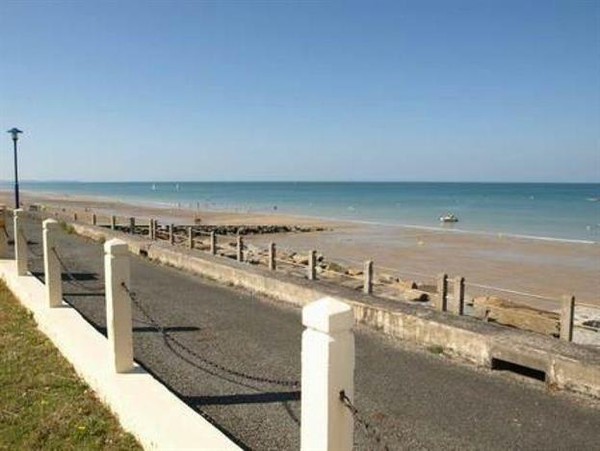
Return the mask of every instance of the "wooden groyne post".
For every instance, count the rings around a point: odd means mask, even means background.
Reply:
[[[308,260],[308,279],[311,280],[315,280],[316,278],[316,257],[317,251],[312,249],[309,253]]]
[[[437,296],[435,297],[436,301],[436,309],[443,312],[447,311],[448,289],[448,274],[443,273],[438,276],[437,289]]]
[[[193,227],[192,226],[188,226],[187,230],[188,234],[188,248],[190,249],[194,249],[193,229]]]
[[[157,223],[156,219],[151,218],[150,220],[149,227],[149,238],[152,240],[156,240],[156,233]]]
[[[560,323],[560,339],[566,341],[572,341],[573,337],[574,312],[575,304],[575,296],[564,296],[562,300]]]
[[[373,261],[369,260],[365,261],[363,274],[364,280],[363,289],[363,293],[368,294],[372,294],[373,288]]]
[[[453,285],[453,290],[454,306],[453,313],[460,316],[464,315],[464,309],[465,287],[465,278],[458,276],[454,278]]]
[[[276,270],[276,245],[273,241],[269,245],[268,263],[269,269],[273,271]]]
[[[237,246],[236,251],[237,249],[236,257],[237,261],[242,262],[243,260],[243,239],[241,235],[238,235],[237,238]]]
[[[211,231],[210,234],[210,252],[212,255],[216,255],[217,249],[216,237],[216,233],[213,231]]]

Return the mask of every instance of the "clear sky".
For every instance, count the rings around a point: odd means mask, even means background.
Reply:
[[[21,174],[24,179],[103,180],[343,180],[520,181],[600,181],[600,2],[595,0],[493,1],[306,1],[302,2],[252,1],[33,1],[1,0],[0,5],[0,126],[5,130],[15,126],[25,131],[20,140]],[[7,133],[0,140],[0,179],[12,178],[12,143]]]

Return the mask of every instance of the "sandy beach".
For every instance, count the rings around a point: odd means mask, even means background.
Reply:
[[[90,209],[102,214],[113,214],[146,218],[154,217],[166,222],[190,224],[199,217],[203,224],[255,225],[260,224],[296,225],[322,227],[327,230],[320,232],[259,235],[246,237],[248,243],[264,247],[271,241],[276,242],[279,248],[300,252],[315,249],[331,260],[361,269],[364,260],[374,260],[376,271],[394,272],[403,279],[433,283],[437,274],[445,272],[451,277],[462,276],[466,278],[468,296],[487,293],[525,302],[531,305],[550,310],[558,309],[558,300],[564,295],[575,295],[578,302],[600,306],[600,244],[542,240],[501,235],[466,233],[399,226],[387,226],[338,221],[330,221],[304,217],[278,214],[198,211],[186,208],[135,205],[111,200],[87,197],[32,193],[24,192],[22,198],[25,205],[39,203],[67,209]],[[0,203],[12,204],[11,192],[0,192]],[[483,287],[500,287],[512,292],[502,292]],[[545,300],[525,293],[557,300]]]

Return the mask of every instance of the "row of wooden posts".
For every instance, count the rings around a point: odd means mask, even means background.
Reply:
[[[465,278],[458,276],[452,279],[453,291],[452,295],[453,303],[449,303],[449,277],[445,273],[437,276],[437,293],[433,298],[433,305],[436,310],[443,312],[450,312],[460,316],[464,315],[465,299]],[[575,299],[572,295],[562,299],[560,319],[560,339],[567,341],[573,341]],[[372,295],[374,282],[374,262],[369,260],[364,262],[363,277],[363,293]],[[308,255],[307,276],[308,280],[317,280],[317,250],[311,250]],[[277,269],[276,243],[270,243],[268,249],[268,266],[271,271]],[[238,234],[236,246],[236,259],[240,262],[244,260],[244,244],[243,237]],[[157,239],[158,220],[149,219],[148,237],[153,240]],[[217,252],[217,237],[215,232],[209,232],[209,252],[214,256]],[[192,226],[187,226],[187,247],[193,249],[195,245]],[[175,244],[175,225],[171,223],[168,227],[168,239],[171,244]],[[129,217],[129,232],[134,234],[136,225],[136,218]],[[110,219],[110,226],[113,231],[117,228],[117,217],[113,215]],[[92,225],[97,225],[97,215],[92,212],[91,219]],[[73,219],[78,220],[77,213],[73,213]]]
[[[354,400],[354,371],[355,361],[353,323],[354,315],[350,306],[332,298],[324,298],[303,307],[302,322],[305,327],[302,338],[301,381],[291,382],[301,390],[301,450],[351,450],[353,446],[354,419],[351,411],[340,398],[342,391],[350,400]],[[130,257],[127,243],[115,238],[104,243],[105,290],[107,335],[110,359],[107,363],[115,373],[129,373],[134,369],[132,307],[130,273]],[[45,302],[48,308],[55,308],[63,305],[61,261],[56,249],[60,225],[55,219],[45,219],[43,223],[43,243]],[[18,276],[29,277],[27,240],[23,228],[23,209],[14,210],[15,258]]]

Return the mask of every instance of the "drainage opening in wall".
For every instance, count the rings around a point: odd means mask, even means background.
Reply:
[[[530,367],[521,365],[501,359],[493,358],[492,361],[492,370],[504,371],[508,371],[525,377],[544,382],[546,379],[546,374],[544,371],[535,369]]]
[[[144,249],[140,249],[139,251],[139,255],[142,257],[146,257],[147,259],[148,255],[148,251]]]

